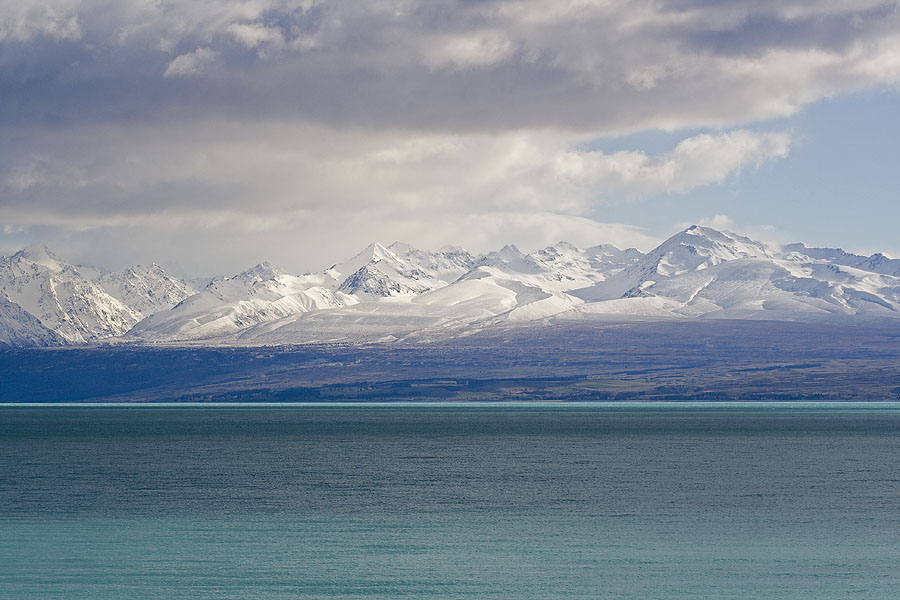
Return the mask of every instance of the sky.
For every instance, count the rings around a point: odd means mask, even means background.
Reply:
[[[563,239],[584,247],[604,243],[646,250],[694,222],[764,239],[900,256],[897,163],[900,145],[900,1],[872,0],[327,0],[0,0],[0,255],[43,242],[69,261],[114,268],[155,261],[185,276],[235,273],[265,259],[299,274],[349,258],[372,241],[404,241],[428,250],[452,243],[480,253],[511,242],[528,251]]]

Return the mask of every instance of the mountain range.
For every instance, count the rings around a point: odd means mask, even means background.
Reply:
[[[31,246],[0,260],[0,346],[49,346],[91,343],[254,345],[322,343],[358,343],[401,340],[437,340],[505,326],[539,326],[582,319],[627,321],[663,319],[758,319],[779,321],[895,319],[900,316],[900,261],[878,254],[863,257],[837,249],[767,244],[732,233],[695,225],[678,233],[648,253],[604,244],[584,249],[562,242],[525,255],[514,246],[477,256],[455,246],[430,252],[400,242],[385,246],[375,242],[351,259],[315,273],[294,275],[265,262],[233,276],[212,278],[197,289],[156,265],[130,267],[116,272],[67,263],[43,245]]]

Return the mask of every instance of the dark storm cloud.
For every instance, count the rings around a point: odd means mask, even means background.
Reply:
[[[724,55],[740,56],[775,49],[791,50],[816,49],[838,53],[846,52],[856,43],[861,43],[867,39],[896,34],[899,7],[891,2],[844,12],[799,15],[789,19],[774,12],[761,11],[757,14],[749,13],[733,27],[719,30],[698,30],[693,32],[689,39],[692,46],[701,51]]]
[[[819,95],[861,85],[897,82],[897,67],[877,75],[863,63],[897,52],[898,11],[896,3],[855,2],[845,7],[821,3],[699,2],[366,2],[290,3],[278,2],[118,2],[58,2],[51,19],[78,26],[46,25],[47,15],[36,9],[25,13],[11,4],[0,10],[0,85],[4,91],[0,116],[7,123],[69,123],[87,120],[162,120],[214,113],[230,117],[296,118],[369,127],[453,128],[460,129],[553,127],[616,131],[639,128],[718,125],[786,113]],[[802,72],[799,81],[760,69],[774,53],[784,53],[777,60]],[[781,102],[775,107],[764,99],[774,86]],[[808,61],[809,53],[823,53],[823,65]],[[853,56],[859,45],[867,46],[866,57]],[[716,92],[716,102],[704,102],[708,92]]]

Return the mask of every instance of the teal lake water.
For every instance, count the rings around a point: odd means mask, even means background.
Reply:
[[[0,406],[0,598],[441,598],[896,598],[900,580],[900,406],[785,404],[741,405],[683,404],[673,405],[107,406]]]

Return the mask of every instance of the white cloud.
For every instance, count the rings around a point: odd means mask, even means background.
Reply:
[[[784,133],[758,133],[746,130],[698,135],[684,139],[671,151],[653,156],[637,150],[608,153],[577,149],[577,140],[547,131],[486,134],[424,134],[415,132],[338,129],[309,124],[272,121],[245,126],[209,119],[189,125],[86,131],[54,132],[31,140],[48,154],[14,163],[2,175],[13,190],[43,189],[49,206],[59,189],[107,187],[126,194],[146,189],[203,183],[233,191],[220,197],[220,202],[239,206],[254,214],[276,213],[284,208],[318,210],[324,207],[344,207],[360,210],[373,204],[421,211],[533,210],[585,215],[597,200],[611,203],[663,193],[683,193],[702,185],[721,181],[735,173],[787,155],[790,140]],[[118,212],[130,212],[126,199],[118,203]],[[250,191],[255,199],[251,207],[242,196]],[[29,155],[21,147],[16,156]]]
[[[39,36],[45,36],[56,41],[67,40],[80,40],[83,34],[82,27],[73,2],[62,1],[52,2],[40,2],[15,1],[11,2],[0,2],[0,41],[7,40],[25,42]]]
[[[556,236],[580,243],[596,235],[640,239],[640,230],[599,225],[586,217],[630,199],[669,194],[659,202],[690,205],[688,193],[788,156],[792,139],[785,133],[760,133],[757,120],[792,114],[818,99],[900,84],[900,1],[735,0],[727,2],[591,0],[372,1],[200,0],[0,0],[0,38],[4,45],[5,110],[0,112],[1,221],[62,237],[89,230],[97,235],[96,248],[114,255],[132,242],[152,259],[160,249],[195,247],[198,261],[228,261],[259,248],[305,258],[310,247],[331,259],[373,239],[444,240],[488,247],[507,240],[528,245]],[[583,151],[586,141],[653,129],[693,132],[667,152],[650,153],[639,147],[617,152]],[[206,241],[234,234],[233,258],[219,258]]]
[[[448,68],[452,70],[471,68],[484,68],[498,64],[510,56],[514,49],[514,44],[500,31],[483,31],[481,32],[471,32],[464,35],[445,35],[427,39],[422,54],[424,63],[431,68],[436,69]]]
[[[23,233],[27,230],[24,226],[14,225],[3,224],[2,227],[2,233],[5,235],[14,235]]]
[[[39,191],[48,187],[68,189],[74,189],[87,185],[84,171],[66,158],[49,155],[22,156],[3,173],[2,182],[8,194],[21,194],[33,191]]]
[[[206,47],[202,47],[190,52],[178,56],[170,62],[164,73],[164,77],[185,76],[198,76],[206,73],[215,61],[216,53],[211,49]]]
[[[650,195],[658,193],[683,193],[700,186],[719,182],[744,168],[754,168],[769,160],[784,158],[788,154],[790,143],[789,135],[782,133],[756,133],[745,129],[716,134],[702,134],[682,140],[673,151],[657,156],[649,156],[641,151],[621,151],[609,154],[597,151],[587,152],[572,150],[557,153],[554,160],[555,169],[562,178],[577,185],[594,187],[600,194],[624,194],[630,196]]]
[[[225,30],[247,48],[256,49],[262,46],[271,46],[275,48],[282,48],[285,44],[284,35],[280,29],[272,27],[267,27],[259,23],[232,23]]]
[[[727,230],[735,227],[735,221],[727,215],[717,214],[711,217],[705,217],[700,219],[697,224],[702,226],[722,230]]]
[[[609,243],[647,247],[651,238],[634,227],[599,223],[589,218],[600,202],[611,204],[656,193],[683,192],[783,155],[787,142],[780,134],[758,134],[745,130],[687,138],[671,151],[654,157],[637,151],[611,153],[572,150],[573,141],[564,135],[540,131],[486,134],[425,134],[401,131],[376,131],[275,121],[246,125],[209,120],[186,125],[48,133],[30,141],[40,147],[53,146],[53,154],[11,166],[5,178],[35,173],[20,190],[11,190],[0,210],[0,222],[52,228],[55,232],[105,232],[106,245],[156,236],[157,250],[191,245],[199,261],[224,261],[218,246],[193,248],[193,242],[158,241],[193,231],[203,238],[229,234],[235,254],[269,247],[273,258],[286,257],[286,266],[300,270],[317,267],[312,259],[338,256],[376,239],[389,242],[400,238],[426,247],[458,242],[475,250],[485,250],[509,241],[531,248],[563,239],[582,245]],[[298,253],[298,243],[304,248],[321,245],[313,254]],[[135,238],[135,228],[149,233]]]
[[[668,233],[675,233],[695,224],[720,230],[724,230],[739,234],[761,242],[777,246],[798,241],[795,234],[770,224],[757,224],[736,221],[728,215],[722,214],[716,214],[712,216],[702,217],[693,221],[685,221],[673,225]]]

